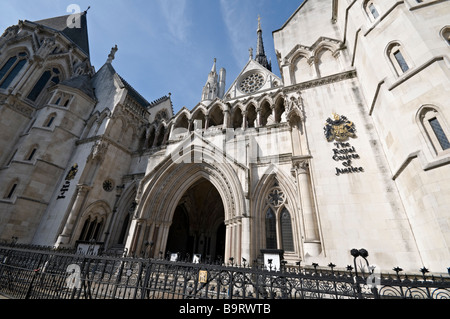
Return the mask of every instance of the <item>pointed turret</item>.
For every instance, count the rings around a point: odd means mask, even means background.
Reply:
[[[272,71],[271,63],[269,62],[265,53],[263,40],[262,33],[261,23],[261,19],[259,16],[258,18],[257,40],[257,49],[255,59],[257,62],[266,68],[270,71]]]
[[[217,67],[216,65],[217,61],[215,58],[214,61],[213,66],[208,76],[207,82],[203,89],[201,102],[211,101],[218,97],[222,99],[225,89],[225,69],[222,68],[220,71],[220,75],[217,74]]]

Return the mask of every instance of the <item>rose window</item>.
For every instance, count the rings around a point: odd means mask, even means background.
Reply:
[[[265,79],[263,75],[258,73],[255,73],[250,75],[243,80],[242,81],[240,85],[240,90],[245,93],[249,94],[254,92],[258,90],[264,85],[265,81]]]

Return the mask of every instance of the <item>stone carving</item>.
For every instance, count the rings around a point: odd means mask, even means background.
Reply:
[[[105,63],[113,63],[111,62],[115,59],[115,55],[118,50],[118,46],[116,44],[115,47],[112,48],[110,54],[108,56],[107,62]]]
[[[94,160],[96,159],[101,160],[106,153],[107,149],[108,149],[108,145],[107,143],[100,140],[99,140],[95,142],[92,148],[92,150],[88,160]]]
[[[328,142],[336,141],[338,142],[342,142],[346,141],[350,138],[354,138],[356,135],[356,131],[355,124],[347,119],[345,116],[341,116],[333,113],[333,119],[329,118],[326,122],[324,129],[326,138]]]

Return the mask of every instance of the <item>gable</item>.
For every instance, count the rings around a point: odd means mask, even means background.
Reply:
[[[79,19],[80,27],[70,27],[68,19],[74,15],[68,15],[46,19],[32,22],[32,23],[43,26],[50,29],[58,32],[62,34],[69,39],[76,45],[89,57],[90,53],[88,36],[87,23],[86,12],[80,14]]]
[[[282,86],[282,80],[276,75],[251,58],[224,95],[224,100],[228,100],[242,98],[246,98],[252,95],[262,93]]]

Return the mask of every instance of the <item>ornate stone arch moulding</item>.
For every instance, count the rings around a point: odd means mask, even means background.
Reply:
[[[194,148],[182,156],[180,163],[175,163],[170,156],[168,157],[149,174],[143,179],[138,190],[137,199],[139,203],[136,213],[136,217],[142,219],[150,219],[163,222],[170,221],[177,204],[187,190],[198,180],[203,178],[211,182],[218,191],[223,201],[225,212],[225,220],[229,220],[243,215],[245,211],[245,203],[244,192],[241,185],[245,183],[240,181],[236,171],[245,170],[243,174],[246,174],[246,169],[238,164],[230,162],[224,163],[219,154],[200,148]],[[190,159],[196,151],[202,151],[203,161],[200,163],[183,163],[183,160]]]

